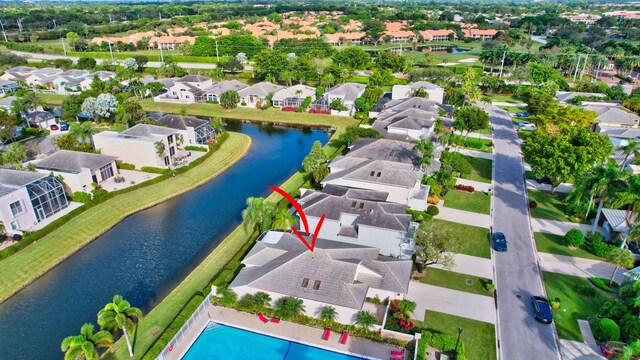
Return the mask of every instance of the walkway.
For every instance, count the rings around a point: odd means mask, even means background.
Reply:
[[[489,228],[491,224],[491,219],[490,215],[476,213],[445,207],[443,205],[444,202],[441,202],[438,206],[440,213],[434,218],[442,220],[485,228]]]
[[[584,342],[565,340],[560,340],[561,349],[563,360],[577,360],[606,359],[601,354],[599,346],[593,336],[589,323],[585,320],[578,320],[578,323]]]
[[[531,226],[534,232],[540,232],[560,235],[564,235],[570,230],[575,228],[579,228],[585,235],[591,231],[591,225],[586,224],[582,224],[553,220],[537,218],[531,217]],[[605,233],[602,227],[599,226],[595,229],[599,232],[604,235]]]
[[[540,268],[544,271],[568,275],[585,278],[598,277],[606,279],[610,279],[615,269],[615,265],[607,262],[577,257],[553,254],[539,252],[538,257]],[[624,280],[623,272],[626,270],[620,268],[616,273],[614,280],[620,285]]]
[[[459,184],[470,186],[474,187],[475,191],[479,191],[486,192],[491,191],[492,185],[491,187],[491,183],[480,182],[466,179],[458,178],[456,180],[456,185]]]
[[[509,114],[505,111],[494,106],[480,103],[477,105],[489,112],[494,134],[494,172],[492,222],[493,227],[504,232],[509,240],[509,249],[507,253],[494,254],[496,277],[498,312],[498,326],[497,337],[499,348],[500,359],[536,360],[540,359],[551,360],[559,358],[559,350],[556,342],[555,327],[538,323],[531,318],[530,296],[544,293],[541,275],[537,264],[536,253],[530,226],[522,157],[516,132]]]
[[[514,107],[527,107],[527,103],[519,102],[520,103],[504,102],[492,102],[492,105],[495,106]]]
[[[461,254],[454,254],[455,264],[451,269],[446,269],[440,264],[429,265],[430,267],[437,268],[462,274],[470,275],[489,279],[493,279],[493,264],[491,259],[483,258]]]
[[[470,138],[478,138],[483,139],[492,140],[493,138],[492,134],[479,133],[475,132],[470,132],[467,137]],[[459,131],[455,131],[454,129],[453,133],[459,135],[463,136],[463,133]]]
[[[551,191],[551,185],[547,184],[541,184],[536,181],[537,180],[530,179],[526,179],[526,184],[528,189],[532,189],[544,191]],[[566,193],[570,192],[573,187],[573,184],[566,183],[562,183],[556,188],[556,192],[562,193]]]
[[[461,148],[456,149],[454,148],[455,151],[467,156],[492,160],[494,159],[494,155],[491,153],[489,153]]]
[[[426,310],[430,310],[494,324],[495,324],[495,307],[493,297],[474,294],[421,283],[417,281],[411,280],[409,286],[409,290],[406,298],[416,302],[416,308],[414,313],[418,321],[423,319]]]

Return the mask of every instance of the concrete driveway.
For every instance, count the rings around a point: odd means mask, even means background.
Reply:
[[[538,257],[540,266],[543,271],[563,274],[585,278],[598,277],[606,279],[610,279],[615,270],[615,265],[607,262],[583,258],[545,253],[538,253]],[[625,268],[620,268],[616,273],[614,280],[620,285],[624,280],[624,274]]]

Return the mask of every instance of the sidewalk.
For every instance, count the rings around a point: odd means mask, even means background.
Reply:
[[[490,134],[486,134],[482,133],[470,132],[467,137],[470,138],[479,138],[483,139],[492,140],[493,138],[494,137]],[[453,130],[454,134],[460,135],[463,136],[462,132]]]
[[[494,159],[494,157],[492,153],[487,153],[479,151],[471,150],[463,148],[458,148],[456,151],[455,147],[452,147],[455,151],[467,156],[492,160]]]
[[[576,360],[605,359],[601,354],[599,347],[594,338],[589,323],[585,320],[578,320],[578,324],[582,334],[584,342],[573,341],[560,339],[561,350],[563,359],[571,360],[576,359]]]
[[[554,220],[543,219],[531,217],[531,225],[534,232],[540,232],[560,235],[564,235],[570,230],[574,228],[579,228],[585,235],[591,231],[591,225],[574,223],[569,222],[565,222]],[[603,227],[597,226],[597,231],[604,235],[605,233]]]
[[[585,278],[594,277],[598,277],[606,279],[610,279],[615,269],[615,265],[607,262],[569,256],[545,253],[540,252],[538,255],[539,264],[542,271],[557,273]],[[618,269],[614,280],[620,285],[624,280],[623,269]]]
[[[528,189],[532,189],[546,191],[551,191],[551,185],[547,184],[541,184],[539,183],[535,180],[530,179],[526,179],[526,184]],[[566,193],[570,192],[573,187],[573,184],[566,183],[562,183],[556,188],[556,192],[565,193]]]
[[[438,215],[434,219],[444,220],[452,222],[486,228],[490,228],[491,224],[491,216],[489,215],[466,211],[450,208],[445,207],[441,204],[445,203],[441,201],[438,207],[440,211]]]
[[[493,267],[492,260],[478,257],[461,254],[454,254],[455,264],[451,269],[446,269],[440,264],[429,265],[431,267],[463,274],[470,275],[489,279],[493,279]]]
[[[480,191],[485,192],[491,191],[491,183],[487,183],[470,180],[466,179],[456,178],[456,185],[459,184],[470,186],[473,186],[476,191]]]
[[[414,312],[416,319],[422,321],[426,310],[430,310],[467,318],[474,320],[495,324],[495,309],[493,297],[474,294],[420,283],[412,280],[409,285],[409,290],[406,298],[416,302],[416,308]]]

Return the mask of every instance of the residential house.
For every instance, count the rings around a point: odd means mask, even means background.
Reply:
[[[449,41],[450,37],[455,38],[457,37],[455,31],[451,30],[444,29],[442,30],[426,30],[418,32],[425,42],[436,41]]]
[[[582,103],[581,107],[587,110],[596,112],[597,116],[595,120],[599,125],[605,126],[626,127],[637,128],[640,122],[640,116],[629,111],[618,103],[608,102],[588,102],[586,101]]]
[[[59,74],[52,82],[52,90],[54,90],[60,94],[66,94],[69,92],[76,92],[81,91],[81,82],[86,79],[90,75],[89,71],[83,70],[69,70]]]
[[[96,149],[101,151],[102,154],[115,156],[124,162],[132,164],[139,168],[144,166],[157,167],[168,167],[172,165],[174,160],[174,156],[178,153],[178,130],[159,126],[144,124],[138,124],[131,128],[120,133],[112,131],[104,131],[93,135],[93,141]]]
[[[102,81],[108,81],[116,76],[115,72],[109,71],[97,71],[87,75],[85,78],[80,81],[80,89],[83,91],[91,89],[91,85],[96,77]],[[141,80],[143,84],[146,84],[143,77]]]
[[[0,172],[0,220],[5,226],[5,232],[10,235],[33,229],[34,226],[68,207],[68,201],[62,184],[53,177],[43,173],[6,169],[2,168]]]
[[[420,184],[424,174],[420,169],[420,159],[413,151],[413,144],[407,142],[387,139],[360,139],[355,141],[346,155],[336,157],[329,165],[330,173],[321,182],[322,186],[331,185],[336,185],[383,192],[388,194],[386,201],[403,204],[417,210],[425,210],[427,205],[426,201],[429,193],[429,186]]]
[[[479,39],[484,40],[490,40],[499,32],[496,30],[490,29],[484,30],[469,28],[471,29],[464,29],[462,30],[464,34],[465,38]]]
[[[627,20],[640,19],[640,11],[621,10],[619,11],[606,12],[601,15],[609,17],[614,17],[620,20]]]
[[[17,82],[12,80],[4,80],[0,79],[0,97],[3,97],[8,95],[14,93],[16,88],[17,88]]]
[[[392,88],[392,99],[403,99],[412,97],[415,92],[420,89],[425,90],[428,94],[428,99],[433,100],[439,103],[443,103],[444,97],[444,88],[434,84],[424,81],[416,81],[418,82],[413,82],[406,85],[394,85]]]
[[[561,17],[569,20],[574,23],[584,24],[589,25],[594,25],[600,18],[601,20],[601,16],[597,15],[589,14],[580,13],[582,14],[572,15],[561,15]]]
[[[56,124],[55,113],[48,111],[36,110],[34,111],[29,111],[23,114],[23,117],[27,123],[28,126],[36,126],[42,129],[48,129],[51,125]]]
[[[402,299],[407,294],[412,268],[412,261],[379,256],[379,249],[323,239],[317,239],[313,253],[293,234],[271,231],[263,234],[242,261],[243,266],[239,273],[229,286],[240,298],[246,294],[267,293],[271,297],[273,304],[283,297],[294,297],[302,300],[307,316],[318,317],[324,307],[328,305],[337,311],[337,321],[344,324],[355,324],[356,314],[366,308],[366,298],[395,299]]]
[[[215,101],[219,102],[221,94],[229,90],[237,92],[249,86],[236,80],[225,80],[220,82],[216,83],[209,87],[204,90],[204,96],[201,101]],[[199,98],[195,100],[200,100]]]
[[[176,79],[173,78],[168,80],[165,84],[167,87],[168,91],[155,97],[153,101],[160,102],[168,102],[191,103],[196,102],[196,99],[202,97],[204,89],[210,88],[213,84],[212,79],[198,75],[187,75],[183,77]]]
[[[90,42],[92,44],[100,45],[104,42],[110,44],[116,44],[120,42],[124,44],[137,45],[137,43],[145,38],[150,38],[155,37],[160,32],[154,31],[148,31],[146,32],[138,32],[130,34],[120,37],[97,37],[93,38]],[[153,45],[150,42],[149,46]]]
[[[602,213],[604,220],[604,222],[602,226],[605,232],[605,238],[611,240],[615,240],[619,236],[623,239],[626,237],[629,231],[628,221],[628,216],[630,216],[630,219],[635,219],[635,213],[628,213],[627,210],[612,209],[608,208],[603,208]]]
[[[598,124],[594,131],[607,135],[614,148],[614,151],[611,157],[617,161],[621,165],[626,160],[626,166],[636,159],[634,154],[632,152],[628,157],[621,148],[621,147],[629,145],[629,141],[640,141],[640,128],[634,128],[611,126],[605,126]]]
[[[293,86],[281,89],[273,94],[272,101],[272,105],[275,107],[299,107],[304,100],[308,97],[310,97],[312,102],[316,100],[316,88],[300,84],[298,84]]]
[[[192,45],[195,43],[195,37],[191,36],[152,36],[149,41],[149,47],[153,49],[171,50],[175,50],[179,46],[185,43]]]
[[[249,86],[238,91],[238,94],[240,98],[239,106],[256,108],[261,106],[265,102],[265,98],[272,93],[274,94],[279,91],[286,87],[274,84],[267,82],[261,82],[256,84]]]
[[[216,130],[211,125],[209,121],[188,116],[175,115],[166,115],[157,120],[158,125],[167,127],[173,129],[178,130],[182,136],[183,146],[202,144],[203,145],[215,139],[216,135]]]
[[[26,81],[27,77],[33,73],[33,72],[38,70],[38,68],[26,66],[19,66],[17,67],[11,68],[4,71],[4,75],[3,73],[0,77],[0,81],[1,80]]]
[[[573,99],[577,97],[580,98],[585,98],[585,100],[596,98],[605,98],[606,96],[605,94],[597,93],[584,92],[562,91],[558,91],[555,96],[555,99],[559,102],[563,104],[573,104],[574,100]]]
[[[344,45],[344,46],[355,45],[362,45],[366,36],[366,32],[348,32],[344,33],[324,34],[324,40],[332,46],[336,47]]]
[[[405,141],[412,141],[429,138],[435,126],[435,121],[438,115],[434,105],[434,111],[424,110],[413,108],[398,112],[390,111],[386,111],[378,115],[372,126],[387,139],[395,139]]]
[[[17,99],[17,97],[15,96],[9,96],[4,98],[0,98],[0,110],[3,110],[11,113],[13,105],[13,101]]]
[[[355,105],[355,100],[363,94],[366,88],[363,84],[347,82],[333,87],[327,90],[323,95],[323,99],[326,104],[330,106],[331,103],[336,100],[340,100],[350,113],[353,112]]]
[[[393,43],[406,43],[413,42],[417,41],[417,37],[415,33],[411,31],[399,30],[394,31],[385,31],[383,37],[386,42]]]
[[[411,222],[411,215],[406,213],[406,205],[396,203],[386,202],[388,193],[373,190],[353,189],[341,186],[327,185],[320,191],[306,191],[298,201],[306,217],[310,229],[316,228],[322,216],[326,216],[318,236],[325,239],[378,248],[381,254],[401,258],[411,258],[415,244],[415,232],[418,224]],[[299,221],[299,229],[304,230],[301,226]]]
[[[45,158],[34,162],[37,171],[46,174],[52,174],[57,177],[62,177],[64,183],[69,189],[71,193],[78,192],[89,192],[93,190],[92,183],[99,184],[108,179],[113,177],[118,174],[116,163],[117,157],[107,155],[65,150],[59,150]]]
[[[28,85],[35,88],[36,87],[51,88],[53,80],[55,80],[63,71],[62,69],[52,68],[44,68],[35,71],[29,74],[25,80]]]

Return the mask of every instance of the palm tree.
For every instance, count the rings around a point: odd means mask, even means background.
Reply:
[[[258,309],[263,309],[269,307],[270,307],[271,298],[269,294],[262,292],[258,292],[253,296],[253,300],[252,302],[254,307]]]
[[[133,331],[136,323],[142,319],[143,315],[142,311],[136,307],[132,307],[128,301],[124,300],[121,295],[115,295],[111,303],[106,304],[104,308],[98,313],[98,324],[104,329],[111,331],[113,334],[118,329],[122,330],[127,344],[130,356],[133,357],[133,351],[129,337],[129,331]]]
[[[44,105],[44,103],[42,99],[38,94],[33,91],[30,91],[24,95],[23,98],[24,103],[26,106],[35,110],[39,107]]]
[[[80,360],[84,359],[89,360],[98,360],[99,356],[97,348],[102,347],[110,347],[113,343],[113,335],[107,331],[99,331],[94,333],[94,324],[85,323],[81,328],[80,335],[70,336],[63,340],[61,346],[61,351],[65,353],[65,360]]]
[[[287,207],[280,207],[275,215],[275,218],[272,225],[272,229],[284,230],[288,230],[293,226],[297,224],[297,218],[294,214],[290,214]]]
[[[640,158],[640,143],[637,141],[633,140],[629,140],[627,144],[628,145],[621,146],[620,148],[625,156],[620,167],[623,171],[629,158],[631,154],[633,154],[635,158]]]
[[[93,130],[91,126],[91,121],[86,121],[81,123],[73,123],[69,130],[69,134],[70,134],[80,139],[84,143],[88,142],[92,144],[92,138]]]
[[[292,81],[294,78],[294,73],[291,71],[285,70],[280,73],[279,76],[287,85],[288,86],[292,86]]]
[[[291,317],[299,315],[305,312],[305,307],[302,300],[294,297],[282,297],[276,301],[275,308],[276,313],[283,317]]]
[[[640,212],[640,174],[630,176],[627,180],[627,185],[624,190],[617,193],[612,205],[617,208],[625,206],[627,207],[627,211],[626,216],[627,226],[631,226],[635,219],[633,215]]]
[[[333,321],[337,320],[338,314],[335,308],[331,306],[327,305],[327,306],[322,307],[320,311],[320,319],[326,322]]]
[[[237,302],[237,294],[232,290],[228,288],[228,284],[224,284],[217,287],[216,293],[221,299],[221,303],[226,306],[229,306]]]
[[[624,189],[626,185],[625,181],[623,179],[623,173],[615,166],[600,166],[593,169],[592,170],[584,183],[584,187],[591,196],[599,199],[599,203],[595,219],[590,232],[595,232],[598,224],[604,203],[614,198],[615,194]]]
[[[266,231],[270,229],[274,220],[277,209],[277,205],[261,197],[249,197],[246,202],[247,208],[242,211],[243,225],[246,230],[253,230]],[[251,226],[251,228],[247,227]]]
[[[359,326],[366,329],[369,329],[374,325],[378,323],[378,319],[377,318],[372,312],[363,310],[357,313],[355,323]]]
[[[611,277],[609,285],[610,287],[612,283],[617,271],[621,267],[628,269],[634,266],[635,261],[635,257],[629,250],[621,248],[617,248],[610,254],[609,261],[615,265],[617,265]]]

